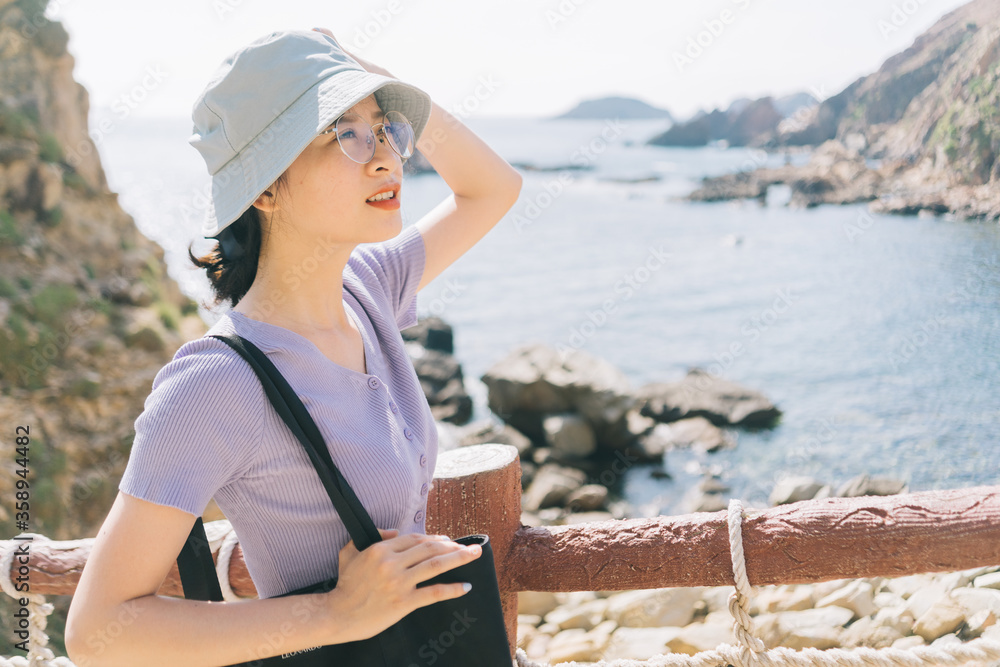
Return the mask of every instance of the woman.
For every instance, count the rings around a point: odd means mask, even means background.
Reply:
[[[192,143],[206,160],[214,185],[204,235],[220,240],[212,254],[191,260],[207,270],[217,299],[233,306],[207,333],[239,333],[262,349],[299,395],[319,427],[335,461],[385,539],[360,553],[353,544],[304,450],[271,407],[251,366],[221,340],[204,337],[184,344],[157,375],[136,426],[136,439],[115,501],[96,539],[68,613],[66,649],[76,664],[194,667],[229,664],[373,636],[419,607],[466,593],[460,583],[416,588],[416,584],[478,557],[479,551],[425,532],[425,508],[437,453],[436,429],[398,330],[416,324],[416,293],[490,231],[517,199],[521,176],[474,134],[420,90],[396,80],[387,71],[345,52],[327,30],[271,32],[228,58],[195,105]],[[213,496],[237,532],[259,599],[211,603],[156,595],[195,521]],[[455,192],[413,226],[401,230],[402,163],[416,146]],[[340,577],[330,593],[276,597],[332,576]],[[292,612],[303,601],[316,605],[305,620]]]

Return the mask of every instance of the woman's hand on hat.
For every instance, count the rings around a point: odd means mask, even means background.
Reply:
[[[314,26],[313,30],[326,35],[333,39],[341,49],[345,53],[359,63],[366,71],[378,74],[392,78],[396,78],[386,70],[352,53],[345,48],[339,42],[330,30],[326,28],[315,28]]]

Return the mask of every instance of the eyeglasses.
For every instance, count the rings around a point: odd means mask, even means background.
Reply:
[[[344,153],[355,162],[366,164],[373,159],[376,147],[374,129],[379,128],[379,140],[388,139],[389,146],[404,160],[412,156],[414,149],[414,134],[412,126],[403,114],[397,111],[390,111],[385,114],[383,121],[374,125],[369,125],[359,114],[352,112],[345,113],[336,121],[335,126],[319,133],[323,135],[336,131],[336,138]]]

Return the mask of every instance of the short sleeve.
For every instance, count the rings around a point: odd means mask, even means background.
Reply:
[[[238,353],[209,338],[202,338],[186,344],[156,375],[142,412],[135,421],[135,436],[119,490],[148,501],[177,508],[200,517],[217,490],[235,481],[249,470],[261,438],[266,397],[255,371]]]
[[[396,237],[384,242],[358,245],[354,251],[358,256],[373,272],[385,293],[392,308],[397,325],[402,330],[417,324],[416,300],[417,288],[423,276],[426,258],[426,250],[422,234],[414,224],[402,230]]]

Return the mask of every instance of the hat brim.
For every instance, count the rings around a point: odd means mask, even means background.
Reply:
[[[212,191],[202,229],[205,238],[213,238],[242,215],[264,190],[270,187],[317,135],[349,109],[373,93],[381,109],[399,111],[411,122],[416,143],[428,122],[431,109],[431,97],[421,89],[393,78],[361,70],[342,72],[320,80],[284,110],[275,110],[275,119],[212,177]]]

